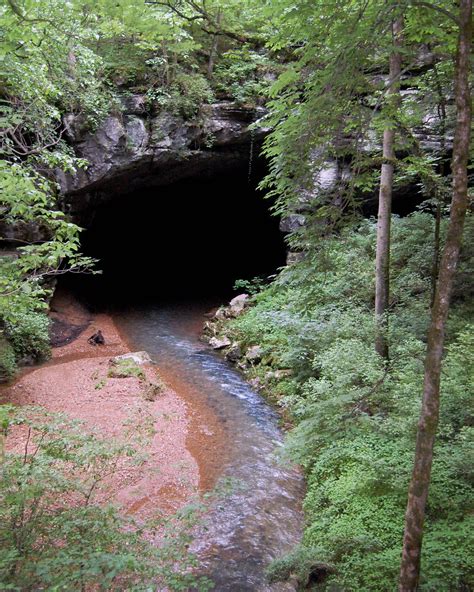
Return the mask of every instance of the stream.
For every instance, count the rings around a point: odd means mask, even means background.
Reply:
[[[202,572],[214,582],[216,591],[253,592],[276,592],[294,590],[290,584],[268,584],[264,572],[271,560],[288,552],[301,539],[302,521],[301,503],[303,495],[303,479],[298,471],[278,461],[274,456],[283,442],[277,415],[232,366],[198,339],[204,313],[209,309],[209,304],[148,305],[115,315],[115,321],[134,350],[146,350],[157,364],[166,381],[171,376],[178,376],[181,387],[185,386],[187,393],[212,409],[224,426],[230,445],[223,464],[221,479],[229,484],[229,492],[213,501],[192,548],[199,558]]]

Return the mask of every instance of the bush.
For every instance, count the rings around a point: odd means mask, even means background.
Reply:
[[[218,96],[234,99],[237,103],[254,106],[263,103],[277,70],[277,65],[269,60],[267,55],[246,48],[229,50],[222,55],[216,66],[213,78],[213,86]]]
[[[189,119],[197,115],[201,106],[204,104],[212,102],[213,98],[213,93],[206,78],[200,74],[192,73],[179,72],[171,83],[157,86],[150,89],[146,93],[148,102],[153,106],[169,113]]]
[[[0,383],[6,381],[10,379],[14,376],[16,368],[15,352],[12,347],[4,337],[0,336]]]
[[[5,333],[13,347],[17,360],[31,356],[36,360],[40,360],[48,358],[50,354],[49,320],[46,314],[41,312],[18,311],[5,322]]]
[[[209,590],[206,579],[197,580],[190,570],[196,562],[187,550],[190,541],[189,532],[193,519],[192,514],[185,512],[166,523],[162,521],[147,525],[146,530],[131,519],[124,516],[112,505],[101,505],[96,497],[97,491],[106,486],[105,478],[113,474],[120,458],[133,456],[140,462],[136,452],[130,444],[105,441],[87,432],[80,423],[68,421],[65,417],[36,410],[4,412],[0,424],[5,428],[5,419],[23,433],[25,444],[16,452],[7,452],[1,468],[0,481],[0,589],[5,590],[20,590],[26,592],[36,590],[81,590],[90,589],[108,591],[148,590],[164,587],[169,590]],[[161,545],[152,544],[154,528],[170,529]]]

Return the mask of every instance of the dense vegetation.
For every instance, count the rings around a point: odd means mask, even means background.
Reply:
[[[285,451],[302,464],[308,476],[307,525],[301,547],[270,569],[274,580],[296,572],[301,584],[325,590],[395,590],[402,546],[404,550],[400,590],[474,590],[472,517],[473,377],[470,361],[474,353],[472,219],[467,215],[465,238],[452,288],[468,200],[467,186],[470,120],[472,3],[359,0],[227,0],[99,1],[9,0],[0,7],[1,34],[0,61],[0,168],[2,252],[0,259],[0,378],[13,376],[17,362],[46,357],[49,351],[47,304],[59,273],[93,271],[95,262],[80,255],[80,231],[59,208],[58,170],[72,172],[85,165],[68,146],[67,114],[79,115],[84,129],[94,131],[108,114],[122,112],[125,97],[141,92],[149,112],[167,111],[184,118],[199,118],[202,104],[225,99],[248,105],[267,104],[270,133],[264,147],[270,172],[262,184],[277,214],[293,222],[288,242],[294,261],[269,287],[256,289],[252,308],[224,329],[244,346],[262,345],[263,360],[248,369],[294,424]],[[1,495],[10,501],[9,520],[44,493],[38,479],[43,475],[69,494],[70,484],[58,470],[60,463],[81,461],[85,440],[74,444],[78,457],[62,456],[76,435],[61,443],[53,429],[52,446],[41,451],[37,461],[13,456],[5,466]],[[4,584],[20,590],[23,577],[50,587],[74,581],[50,582],[53,573],[23,572],[26,546],[15,546],[14,531],[3,530],[7,551],[1,562]],[[94,520],[106,547],[119,519],[95,509],[71,520]],[[150,564],[131,563],[118,552],[120,577],[148,576]],[[391,216],[391,200],[398,193],[406,199],[404,219]],[[378,197],[378,221],[362,219],[361,211]],[[39,520],[28,540],[36,547],[45,527]],[[416,470],[412,473],[405,533],[403,516],[416,446]],[[51,536],[62,539],[74,524],[65,520]],[[421,574],[417,567],[426,513]],[[65,557],[45,557],[48,570]],[[72,566],[66,578],[87,577]],[[440,418],[438,381],[443,357]],[[20,490],[12,490],[9,475],[15,475]],[[20,244],[11,229],[22,229]]]
[[[246,314],[231,323],[231,336],[245,348],[258,344],[263,347],[262,362],[246,370],[296,424],[287,443],[287,455],[303,464],[308,477],[308,490],[305,502],[307,526],[302,546],[291,557],[276,563],[271,570],[273,578],[285,576],[294,571],[303,583],[313,575],[330,574],[321,589],[386,591],[396,589],[407,487],[410,476],[422,386],[426,329],[429,320],[430,278],[433,244],[425,239],[433,234],[433,216],[420,212],[403,219],[395,218],[392,255],[391,364],[388,370],[374,348],[373,298],[376,221],[363,221],[320,243],[303,261],[283,271],[272,285],[258,293]],[[474,284],[469,272],[474,262],[472,245],[466,241],[454,297],[442,387],[442,411],[428,509],[420,590],[469,590],[474,584],[471,559],[474,548],[472,513],[473,480],[472,467],[474,409],[472,395],[473,374],[469,359],[473,356],[474,338],[472,299]],[[473,232],[471,219],[467,231]]]

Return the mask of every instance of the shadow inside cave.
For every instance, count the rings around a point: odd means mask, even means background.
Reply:
[[[257,276],[269,276],[285,263],[286,249],[283,235],[279,229],[279,219],[270,213],[270,204],[256,186],[264,171],[256,170],[250,182],[247,168],[238,162],[234,168],[208,177],[192,178],[165,186],[146,188],[129,193],[125,187],[121,193],[108,196],[88,214],[88,222],[82,236],[83,254],[99,259],[100,275],[71,275],[63,282],[92,309],[108,309],[152,302],[191,301],[202,299],[223,300],[232,296],[234,282],[238,279],[251,279]]]

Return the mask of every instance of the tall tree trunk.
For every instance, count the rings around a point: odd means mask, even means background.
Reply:
[[[383,163],[381,168],[377,229],[376,260],[375,314],[376,328],[376,335],[375,350],[382,356],[387,359],[389,354],[387,332],[388,327],[387,320],[387,312],[389,303],[390,283],[390,238],[393,183],[395,152],[394,153],[395,125],[388,124],[384,131],[383,138]],[[399,17],[392,24],[392,31],[394,48],[390,56],[389,85],[388,91],[390,109],[400,103],[400,94],[401,56],[399,50],[402,40],[403,18]]]
[[[469,75],[472,29],[472,0],[460,0],[459,35],[456,61],[455,88],[457,119],[453,150],[452,168],[453,178],[453,192],[448,233],[440,265],[435,300],[432,308],[425,363],[424,387],[421,413],[418,428],[413,474],[409,488],[399,586],[400,592],[413,592],[417,590],[420,570],[421,548],[426,504],[430,482],[434,443],[439,419],[440,379],[446,320],[448,315],[450,297],[461,245],[462,235],[468,202],[468,180],[467,169],[469,154],[471,123],[471,100],[469,84]]]
[[[431,278],[431,293],[430,308],[432,308],[435,301],[437,280],[439,273],[439,264],[441,248],[441,229],[442,207],[444,200],[444,195],[440,193],[438,188],[435,192],[436,200],[436,210],[434,240],[434,248]],[[446,166],[447,162],[444,156],[446,153],[446,123],[447,119],[446,104],[446,98],[443,92],[436,65],[434,65],[433,69],[438,97],[439,103],[438,112],[441,122],[440,130],[441,140],[440,152],[442,158],[440,166],[440,173],[444,178],[447,174]]]
[[[436,294],[437,281],[439,273],[439,264],[441,245],[441,220],[442,216],[441,197],[438,196],[438,202],[436,206],[435,226],[434,237],[434,246],[433,259],[431,273],[431,293],[430,308],[433,308],[435,302]]]
[[[212,79],[214,69],[215,61],[218,55],[219,51],[219,35],[216,31],[212,38],[207,69],[207,74],[209,79]],[[222,12],[219,7],[216,19],[216,26],[219,31],[222,23]]]

